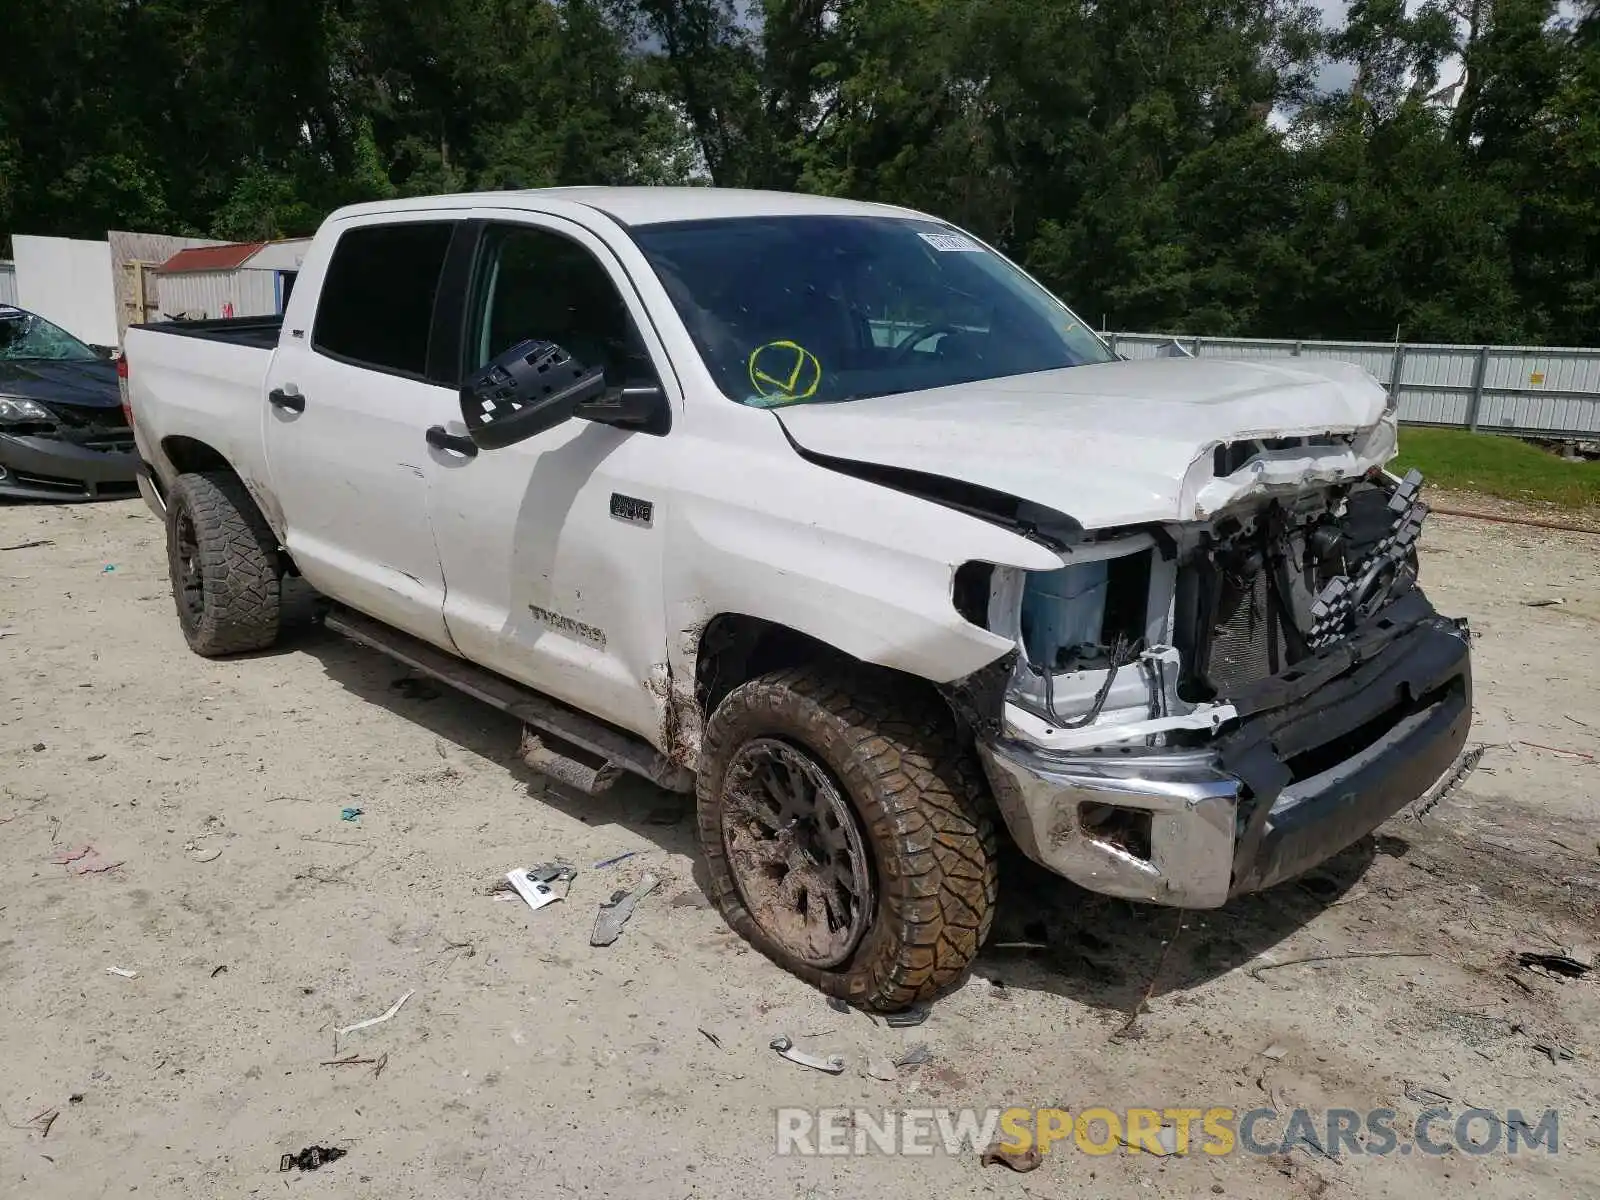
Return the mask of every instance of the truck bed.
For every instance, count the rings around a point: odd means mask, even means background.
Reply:
[[[272,349],[277,347],[284,319],[280,315],[268,317],[259,316],[145,323],[132,326],[137,329],[207,340]]]

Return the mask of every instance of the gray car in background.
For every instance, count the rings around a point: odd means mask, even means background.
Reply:
[[[86,500],[136,494],[136,459],[132,430],[120,399],[116,364],[48,320],[22,309],[0,304],[0,497],[45,500]]]

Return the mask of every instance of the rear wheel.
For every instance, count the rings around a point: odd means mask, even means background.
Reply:
[[[818,988],[863,1007],[892,1011],[932,997],[958,981],[989,931],[997,890],[995,830],[981,807],[981,773],[941,702],[886,672],[863,668],[834,671],[800,667],[746,682],[725,699],[708,722],[697,785],[699,833],[715,901],[731,926],[771,959]]]
[[[168,498],[167,525],[169,568],[180,626],[191,649],[204,656],[217,656],[263,649],[274,644],[279,633],[282,566],[276,539],[240,481],[230,473],[216,472],[179,475]]]

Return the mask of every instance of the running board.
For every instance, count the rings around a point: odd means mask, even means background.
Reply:
[[[335,603],[325,618],[326,627],[360,644],[373,648],[416,670],[515,717],[523,723],[600,758],[605,765],[598,769],[582,767],[595,775],[589,784],[605,786],[617,770],[626,770],[670,791],[693,792],[693,773],[671,762],[641,739],[544,696],[423,641]],[[540,745],[539,762],[553,764],[554,770],[530,761],[530,765],[561,781],[564,764],[554,762],[563,757]]]

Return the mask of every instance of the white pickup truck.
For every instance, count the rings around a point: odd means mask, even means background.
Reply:
[[[1206,908],[1305,872],[1428,790],[1462,750],[1472,713],[1468,632],[1433,610],[1417,584],[1418,479],[1389,475],[1397,425],[1383,388],[1358,366],[1308,361],[1119,360],[1073,313],[997,252],[943,221],[904,209],[806,196],[706,189],[575,189],[412,199],[341,209],[317,233],[282,319],[147,325],[128,333],[129,395],[147,500],[165,517],[177,613],[191,648],[209,656],[263,649],[278,637],[281,578],[298,574],[328,600],[327,624],[520,716],[531,729],[530,760],[564,783],[594,792],[625,770],[697,796],[698,830],[715,902],[732,926],[780,965],[853,1004],[892,1011],[956,983],[987,934],[996,900],[998,827],[1030,858],[1089,889],[1153,903]]]

